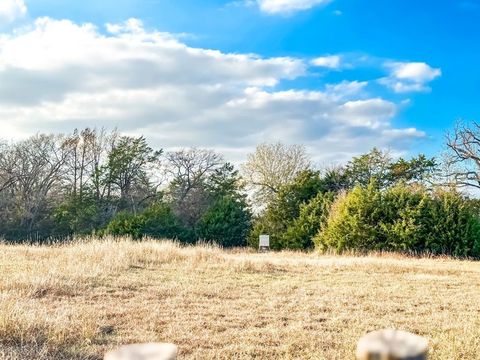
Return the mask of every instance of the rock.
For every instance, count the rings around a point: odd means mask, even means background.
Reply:
[[[422,337],[407,332],[395,330],[382,330],[369,333],[358,341],[356,356],[358,360],[423,360],[427,359],[428,351],[428,341]]]
[[[178,352],[177,346],[173,344],[161,343],[150,343],[148,344],[137,344],[124,346],[114,351],[109,352],[105,355],[104,360],[174,360],[177,358]]]

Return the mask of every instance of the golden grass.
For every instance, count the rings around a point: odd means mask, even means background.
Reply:
[[[448,259],[408,258],[396,255],[356,256],[325,256],[297,253],[276,253],[260,254],[238,250],[228,251],[206,246],[183,247],[171,242],[146,241],[141,243],[111,239],[104,241],[91,241],[47,247],[0,245],[0,359],[101,359],[106,351],[120,344],[156,341],[178,344],[183,359],[352,359],[356,342],[367,331],[389,327],[412,331],[428,338],[432,346],[431,359],[480,359],[480,263]]]

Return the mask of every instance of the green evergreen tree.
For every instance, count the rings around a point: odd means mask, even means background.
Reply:
[[[284,248],[286,244],[282,240],[283,235],[291,224],[300,214],[300,209],[301,205],[307,203],[319,193],[323,193],[325,190],[324,183],[318,171],[306,170],[298,174],[293,182],[280,188],[278,195],[268,206],[263,213],[258,216],[255,220],[254,226],[249,236],[249,244],[254,247],[258,247],[259,235],[264,234],[270,235],[270,240],[271,248],[278,250]]]
[[[315,246],[321,250],[333,249],[339,252],[352,249],[361,251],[378,250],[419,252],[427,252],[459,256],[480,256],[480,220],[477,203],[454,191],[429,192],[422,186],[409,186],[400,184],[392,188],[382,189],[373,181],[365,188],[357,186],[350,193],[340,196],[332,206],[326,225],[314,238]]]
[[[202,240],[211,241],[225,247],[237,247],[246,245],[246,239],[251,227],[251,214],[245,201],[240,199],[236,199],[231,196],[223,196],[215,201],[215,202],[205,214],[199,222],[197,226],[197,237]]]
[[[312,240],[313,238],[318,232],[328,217],[329,210],[334,199],[334,193],[318,193],[317,196],[312,199],[307,203],[300,206],[300,214],[290,225],[284,234],[280,237],[281,247],[291,249],[308,249],[313,248],[314,244]]]

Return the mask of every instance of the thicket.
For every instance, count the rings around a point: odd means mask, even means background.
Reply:
[[[107,225],[104,229],[98,232],[99,235],[107,234],[117,236],[130,236],[135,239],[140,239],[144,237],[148,237],[160,239],[173,239],[188,243],[194,242],[194,234],[185,227],[181,223],[170,207],[166,204],[162,203],[155,203],[138,215],[127,212],[122,212],[116,215]]]
[[[412,184],[427,186],[435,174],[437,166],[434,159],[428,159],[423,155],[407,160],[403,159],[393,160],[388,154],[374,148],[371,152],[354,158],[343,167],[329,169],[323,172],[308,170],[301,171],[292,182],[281,187],[276,196],[256,219],[248,242],[253,246],[258,246],[258,238],[260,234],[269,234],[272,248],[277,250],[284,249],[309,249],[315,246],[322,248],[319,242],[314,240],[317,236],[319,231],[325,227],[335,198],[342,198],[343,194],[357,191],[368,187],[371,181],[375,182],[377,189],[381,192],[396,186]],[[384,211],[395,212],[396,204],[392,203],[380,208],[375,204],[368,210],[375,213]],[[366,207],[372,199],[364,198]],[[339,238],[345,234],[338,234]]]
[[[239,174],[232,165],[224,161],[221,155],[209,150],[197,149],[186,149],[165,153],[160,149],[152,149],[143,137],[123,136],[114,131],[86,129],[63,135],[38,135],[16,143],[0,143],[0,237],[8,241],[63,239],[79,234],[112,235],[128,235],[136,239],[146,237],[175,239],[187,243],[193,243],[199,240],[213,241],[225,246],[244,246],[251,224],[251,212]]]
[[[478,205],[454,190],[443,190],[431,191],[421,186],[398,185],[387,189],[380,189],[377,182],[373,181],[366,187],[357,186],[352,191],[340,195],[332,206],[329,216],[320,232],[314,238],[315,245],[321,250],[334,250],[340,252],[347,250],[380,250],[410,252],[423,252],[461,256],[480,257],[480,221]]]
[[[312,228],[318,230],[322,221],[324,212],[328,211],[329,199],[333,197],[333,194],[327,195],[325,183],[319,171],[306,170],[299,173],[294,179],[292,183],[282,186],[276,196],[262,213],[257,217],[253,228],[249,238],[249,244],[253,246],[258,247],[259,235],[264,234],[269,234],[271,247],[276,250],[285,249],[307,249],[313,247],[312,237],[316,234],[310,234]],[[296,234],[295,230],[302,230]]]
[[[215,151],[192,148],[169,152],[150,147],[144,137],[123,136],[114,131],[86,129],[63,135],[38,135],[16,143],[0,143],[0,237],[9,241],[64,239],[79,234],[132,236],[135,240],[145,237],[174,239],[186,243],[201,241],[214,242],[226,247],[247,246],[257,247],[260,234],[269,234],[272,249],[311,249],[343,251],[351,249],[409,251],[480,257],[480,207],[478,201],[458,192],[456,185],[474,185],[479,176],[475,169],[449,171],[446,177],[450,180],[442,183],[437,162],[422,155],[409,159],[394,159],[378,149],[354,158],[343,166],[320,171],[314,170],[303,146],[278,144],[261,144],[242,167],[242,174]],[[475,153],[470,146],[472,135],[462,128],[465,133],[451,139],[448,145],[454,149],[452,164],[470,162]]]

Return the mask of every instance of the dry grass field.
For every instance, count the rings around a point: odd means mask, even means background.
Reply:
[[[364,257],[285,253],[260,254],[237,251],[226,251],[206,246],[183,248],[171,242],[135,242],[109,240],[81,242],[68,245],[43,247],[0,245],[0,359],[101,359],[104,352],[120,344],[154,341],[173,342],[179,346],[183,359],[352,359],[356,342],[367,331],[388,327],[394,327],[418,333],[428,338],[432,349],[431,359],[480,359],[480,263],[447,259],[407,258],[388,254]]]

